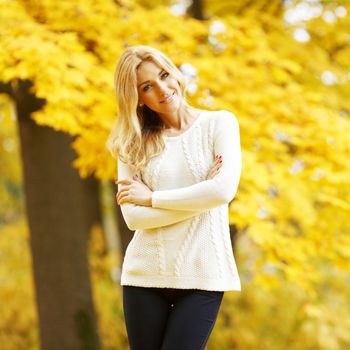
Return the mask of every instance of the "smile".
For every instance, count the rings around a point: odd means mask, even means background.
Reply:
[[[173,95],[171,95],[165,99],[159,102],[161,103],[165,103],[167,104],[172,102],[174,98],[175,92],[175,91],[171,94]]]

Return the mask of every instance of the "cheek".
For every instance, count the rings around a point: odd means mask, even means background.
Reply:
[[[156,95],[152,92],[148,92],[141,95],[142,97],[142,101],[146,104],[150,106],[151,106],[157,103],[158,99]]]
[[[182,95],[182,91],[181,88],[177,83],[176,88],[176,90],[179,97],[183,96]]]
[[[176,87],[177,90],[180,94],[181,92],[181,88],[179,83],[177,83],[179,82],[175,80],[173,86]]]

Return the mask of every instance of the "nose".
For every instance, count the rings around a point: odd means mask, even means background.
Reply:
[[[172,94],[172,89],[168,88],[162,88],[164,89],[160,89],[159,92],[160,99],[162,100],[168,97]]]
[[[158,84],[158,90],[160,97],[162,97],[163,98],[168,96],[170,92],[170,89],[168,89],[167,84],[164,82],[160,81]]]

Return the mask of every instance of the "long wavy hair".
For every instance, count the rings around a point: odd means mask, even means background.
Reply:
[[[138,104],[137,75],[137,70],[141,63],[145,61],[152,61],[165,70],[175,78],[179,84],[182,96],[180,107],[182,114],[187,108],[191,108],[186,99],[186,81],[184,75],[168,57],[162,52],[152,47],[143,45],[129,46],[122,54],[117,64],[114,79],[116,96],[118,108],[118,116],[107,139],[106,146],[112,156],[116,159],[120,158],[124,162],[131,166],[134,171],[143,170],[150,159],[160,154],[163,150],[165,146],[161,133],[165,125],[157,113],[146,106],[145,103],[141,108]]]

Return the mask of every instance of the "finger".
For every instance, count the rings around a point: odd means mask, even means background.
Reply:
[[[130,193],[122,193],[120,197],[118,203],[121,204],[126,202],[130,202],[131,198],[129,194]]]
[[[116,198],[122,193],[125,191],[129,191],[131,187],[131,185],[123,185],[125,186],[121,186],[121,187],[117,192],[115,196],[116,196]]]
[[[123,192],[118,193],[118,195],[116,199],[117,199],[117,203],[120,204],[121,204],[123,199],[126,197],[128,197],[129,194],[130,193],[125,191]]]
[[[115,184],[119,185],[117,184],[125,185],[129,185],[133,182],[129,180],[124,179],[126,180],[120,180],[115,182]]]
[[[132,181],[125,179],[121,179],[123,180],[115,181],[115,184],[130,184],[131,182]]]
[[[119,199],[122,194],[123,196],[123,193],[127,193],[125,192],[129,193],[130,186],[123,186],[116,194],[116,199]]]

